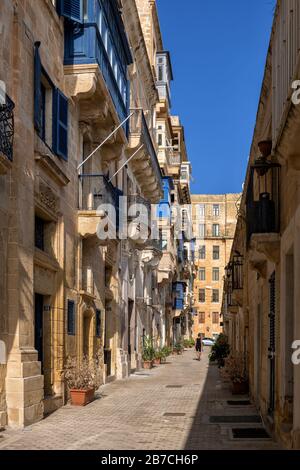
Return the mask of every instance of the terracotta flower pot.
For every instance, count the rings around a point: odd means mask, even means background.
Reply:
[[[161,365],[161,358],[158,358],[154,359],[154,364],[157,365]]]
[[[94,400],[95,393],[95,389],[79,390],[75,389],[71,389],[70,391],[71,403],[72,405],[77,406],[84,406],[90,403]]]
[[[143,368],[146,369],[152,369],[152,361],[143,361]]]
[[[249,391],[249,385],[248,381],[244,381],[246,382],[232,382],[232,394],[235,395],[244,395],[248,393]]]

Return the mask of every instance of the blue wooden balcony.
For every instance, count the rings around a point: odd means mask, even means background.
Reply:
[[[129,86],[127,78],[127,67],[132,61],[129,46],[120,14],[115,1],[99,0],[91,0],[88,4],[88,10],[85,15],[81,24],[70,21],[65,21],[65,52],[64,65],[81,65],[98,64],[108,91],[111,97],[120,121],[122,121],[128,116],[129,93]]]

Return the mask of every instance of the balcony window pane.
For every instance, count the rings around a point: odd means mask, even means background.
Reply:
[[[205,322],[205,312],[200,312],[199,315],[199,322],[200,324],[204,324]]]
[[[200,268],[199,273],[199,280],[204,281],[205,281],[206,277],[206,269],[204,268]]]
[[[199,207],[199,216],[201,217],[205,217],[205,204],[200,204]]]
[[[219,303],[219,290],[217,289],[213,289],[212,298],[212,302],[215,303]]]
[[[213,231],[213,236],[216,237],[220,236],[220,228],[219,224],[213,224],[213,228],[212,233]]]
[[[215,282],[219,281],[219,268],[213,268],[213,281]]]
[[[213,249],[213,258],[214,260],[218,260],[220,259],[220,255],[219,246],[214,246]]]
[[[206,228],[205,224],[200,224],[199,227],[199,236],[200,238],[204,238],[206,234]]]
[[[199,302],[201,303],[205,303],[205,289],[200,289],[199,292]]]
[[[220,206],[218,204],[214,204],[216,205],[213,205],[213,216],[215,217],[219,217],[220,213]]]

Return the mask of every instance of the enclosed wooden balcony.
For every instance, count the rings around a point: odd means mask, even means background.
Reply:
[[[131,110],[132,114],[130,121],[129,132],[129,146],[127,151],[131,166],[144,195],[152,203],[158,203],[162,197],[163,193],[162,182],[162,176],[155,147],[151,136],[145,116],[142,109]]]
[[[119,223],[119,199],[121,192],[111,184],[105,176],[100,175],[79,175],[79,199],[78,222],[78,233],[84,238],[94,238],[98,245],[107,245],[109,241],[117,239]],[[104,226],[107,231],[106,237],[100,236],[98,229],[100,224],[105,220]]]
[[[80,121],[92,125],[93,141],[102,140],[109,135],[113,128],[122,123],[128,115],[129,90],[127,76],[127,67],[132,61],[130,50],[119,10],[117,0],[96,0],[89,3],[85,17],[80,19],[76,22],[66,19],[64,24],[65,28],[65,55],[64,59],[67,94],[79,100],[80,106]],[[111,144],[125,143],[128,131],[128,124],[124,123],[111,142]]]
[[[138,249],[142,249],[147,243],[151,234],[151,205],[149,201],[139,195],[127,195],[128,209],[128,237],[133,245]]]

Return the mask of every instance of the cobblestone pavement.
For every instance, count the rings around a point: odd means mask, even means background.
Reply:
[[[232,399],[228,384],[221,380],[216,366],[208,366],[208,350],[204,353],[201,362],[196,361],[194,351],[185,351],[183,356],[169,358],[168,363],[149,371],[141,371],[126,380],[112,383],[103,387],[101,391],[103,396],[84,408],[65,406],[42,421],[21,431],[7,430],[0,434],[0,449],[20,450],[29,449],[38,449],[133,450],[137,449],[148,450],[257,449],[277,449],[277,445],[271,441],[233,441],[230,430],[237,425],[209,424],[209,415],[248,415],[257,414],[253,406],[229,407],[226,400]],[[244,424],[239,427],[258,427],[254,424],[249,425]],[[178,416],[166,415],[177,412]]]

